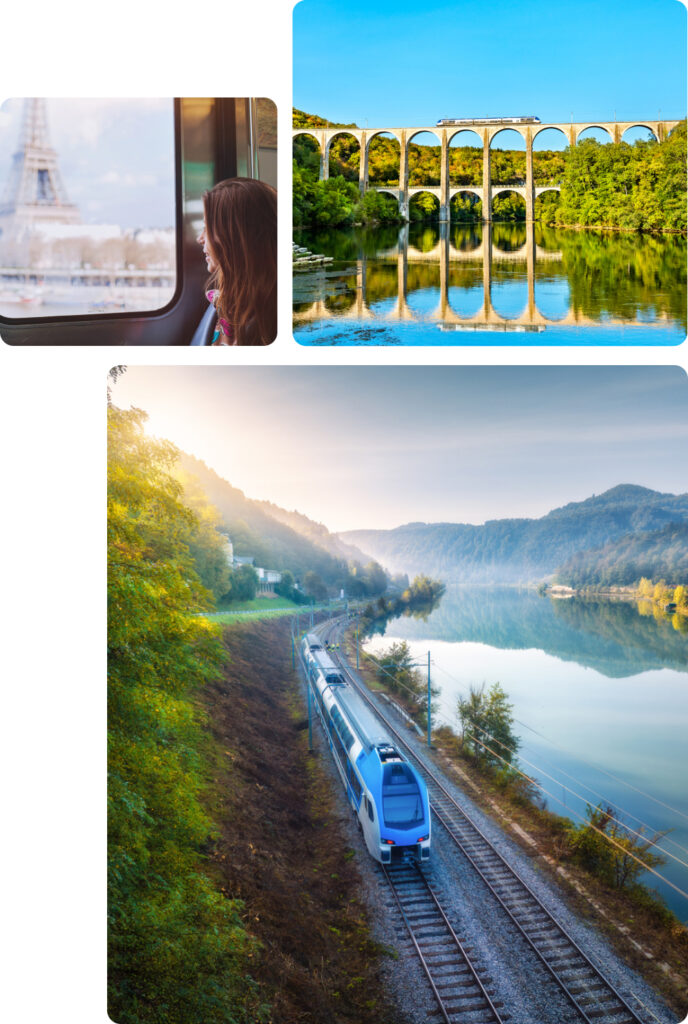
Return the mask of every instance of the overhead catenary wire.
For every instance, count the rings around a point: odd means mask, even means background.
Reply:
[[[629,851],[612,837],[602,830],[597,828],[582,815],[574,809],[568,807],[565,803],[539,783],[491,748],[468,730],[464,729],[480,746],[487,750],[499,760],[533,785],[551,800],[565,808],[566,812],[566,816],[574,815],[579,821],[584,823],[627,856],[639,863],[644,869],[654,875],[685,898],[688,899],[688,892],[686,892],[670,880],[655,869],[649,866],[640,858]],[[643,841],[651,842],[648,837],[636,832],[624,823],[610,816],[610,820],[613,820],[623,828],[637,836]],[[388,672],[378,663],[376,658],[363,650],[364,655],[386,674],[391,676],[392,674]],[[662,852],[683,866],[688,866],[684,861],[663,849]],[[392,676],[397,684],[415,697],[418,697],[413,690],[401,683]],[[448,721],[442,716],[435,714],[436,721],[439,718],[448,726],[453,729],[453,724]],[[580,795],[564,786],[562,787],[579,799],[583,799]],[[561,785],[558,780],[554,779],[545,772],[544,775],[557,785]],[[540,771],[539,767],[524,759],[523,760],[537,771]],[[497,741],[502,746],[514,753],[506,744],[502,744],[501,741]],[[491,735],[483,730],[486,735]],[[438,667],[435,662],[432,663]]]
[[[587,766],[603,773],[620,783],[625,785],[642,796],[657,803],[676,814],[688,819],[688,815],[655,798],[649,794],[607,771],[579,757],[580,762]],[[556,770],[600,798],[609,803],[615,804],[620,812],[634,819],[646,828],[652,827],[637,816],[619,805],[574,776],[555,766]],[[568,753],[559,747],[550,739],[517,718],[513,718],[518,724],[544,739],[561,753]],[[433,660],[433,664],[450,679],[456,683],[465,691],[465,684]],[[670,841],[684,852],[688,854],[688,850],[674,840]],[[540,770],[536,764],[532,766]],[[576,794],[581,800],[580,794]]]
[[[567,808],[567,814],[572,813],[589,828],[596,832],[611,844],[619,849],[624,855],[629,857],[641,865],[643,869],[654,875],[688,900],[688,893],[652,867],[648,865],[611,836],[588,821],[577,811]],[[493,750],[477,737],[473,737],[474,741],[514,770],[556,802],[566,807],[564,803],[519,769],[511,764],[497,752]]]

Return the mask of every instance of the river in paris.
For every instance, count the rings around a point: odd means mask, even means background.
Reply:
[[[672,830],[658,845],[667,862],[656,869],[664,879],[646,872],[642,880],[657,891],[682,921],[688,923],[688,900],[672,887],[688,892],[688,633],[678,631],[668,618],[656,619],[648,607],[642,615],[636,604],[623,601],[556,599],[515,587],[452,586],[426,621],[405,616],[388,622],[384,636],[372,636],[363,650],[378,654],[395,641],[406,640],[424,676],[430,651],[432,683],[440,688],[434,723],[448,724],[461,733],[456,709],[459,696],[467,697],[470,688],[500,682],[513,708],[514,730],[519,739],[518,760],[521,770],[537,781],[549,809],[579,822],[587,804],[610,804],[625,825],[651,833]]]
[[[686,338],[686,239],[682,236],[551,228],[535,223],[478,224],[412,223],[401,228],[296,230],[294,242],[311,252],[334,258],[319,268],[294,273],[293,329],[297,341],[304,345],[613,345],[677,345]]]

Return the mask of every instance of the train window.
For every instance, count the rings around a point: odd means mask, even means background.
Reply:
[[[0,336],[11,345],[268,345],[276,335],[276,109],[272,101],[243,98],[190,98],[173,100],[14,100],[0,107]],[[249,179],[230,188],[249,208],[248,220],[258,229],[244,235],[250,242],[242,247],[220,234],[221,251],[240,253],[243,279],[259,282],[251,294],[243,293],[240,310],[234,305],[231,288],[216,287],[211,304],[206,296],[212,260],[197,240],[204,223],[203,194],[222,182],[234,178]],[[256,274],[255,265],[275,267],[273,275]]]
[[[374,814],[373,805],[366,796],[365,803],[368,816],[371,822],[375,821]]]
[[[354,737],[343,718],[338,708],[334,706],[331,710],[331,716],[337,731],[346,749],[349,750],[354,742]]]
[[[391,827],[407,828],[420,823],[424,820],[424,815],[420,791],[416,779],[408,766],[404,764],[387,764],[384,769],[382,795],[383,793],[383,813],[385,824]]]
[[[0,212],[0,315],[10,319],[160,310],[174,298],[177,274],[175,208],[174,113],[173,100],[42,99],[7,100],[0,109],[0,179],[4,184]]]
[[[353,767],[347,758],[347,774],[351,788],[356,798],[357,802],[360,801],[362,791],[360,782]]]

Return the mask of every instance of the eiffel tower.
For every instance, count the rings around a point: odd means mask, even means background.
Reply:
[[[19,235],[23,230],[50,223],[79,223],[81,219],[77,206],[69,202],[59,171],[57,154],[50,144],[48,136],[46,103],[45,99],[24,99],[22,131],[18,150],[14,154],[9,180],[0,208],[0,226],[4,233]]]

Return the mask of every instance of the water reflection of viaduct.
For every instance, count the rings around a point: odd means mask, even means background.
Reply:
[[[540,133],[548,129],[561,131],[570,146],[574,146],[584,131],[590,128],[599,128],[606,131],[612,141],[619,143],[627,130],[637,127],[646,128],[661,142],[679,122],[675,121],[642,121],[608,122],[599,121],[563,124],[514,125],[504,122],[487,126],[460,125],[440,128],[436,126],[428,127],[362,129],[356,128],[296,129],[292,131],[292,138],[308,134],[318,142],[320,149],[320,179],[327,178],[329,174],[329,152],[332,141],[339,135],[352,135],[360,145],[359,184],[362,193],[369,189],[391,193],[398,201],[401,214],[408,220],[409,201],[413,195],[427,191],[438,198],[440,221],[449,220],[451,199],[457,194],[472,193],[482,201],[483,220],[491,220],[492,200],[502,192],[516,192],[524,198],[526,206],[526,220],[533,221],[535,198],[547,191],[559,191],[559,185],[535,186],[533,171],[533,142]],[[508,129],[518,132],[525,141],[526,167],[525,185],[496,184],[491,182],[491,144],[498,133]],[[461,131],[471,131],[482,140],[483,158],[482,186],[463,185],[457,186],[450,185],[449,164],[450,146],[453,138]],[[440,186],[409,186],[409,147],[415,136],[426,132],[434,134],[441,148]],[[368,172],[369,150],[371,140],[383,134],[395,136],[400,146],[399,187],[370,185]]]
[[[519,250],[503,251],[493,244],[491,226],[484,228],[482,242],[473,250],[457,249],[450,241],[450,233],[446,224],[440,224],[440,238],[436,246],[428,252],[421,252],[408,244],[408,226],[400,229],[398,246],[387,252],[378,252],[376,259],[397,259],[397,292],[395,305],[381,314],[370,307],[366,291],[367,258],[364,254],[355,262],[356,294],[348,310],[330,309],[327,297],[320,297],[305,308],[294,312],[295,327],[328,319],[398,322],[434,323],[446,329],[541,330],[551,326],[573,326],[596,327],[601,322],[570,308],[563,318],[550,318],[541,313],[535,302],[535,262],[561,262],[562,252],[546,250],[535,244],[534,222],[525,224],[526,242]],[[521,313],[513,317],[502,316],[492,305],[492,272],[494,263],[517,263],[526,263],[527,302]],[[483,304],[474,315],[460,315],[452,308],[449,298],[450,263],[474,262],[482,260]],[[408,305],[408,263],[434,263],[439,263],[439,303],[433,311],[418,313]],[[646,321],[605,318],[605,326],[653,326]],[[323,290],[328,286],[324,277]]]

